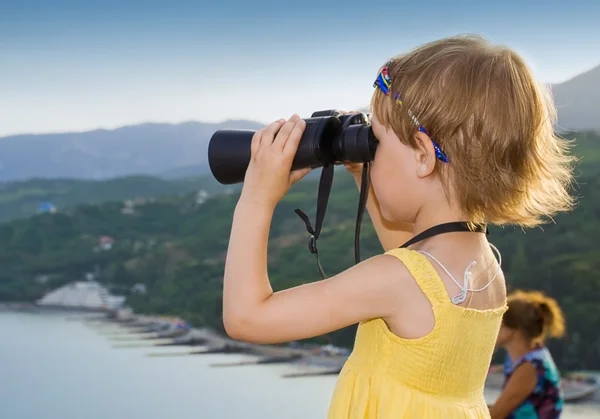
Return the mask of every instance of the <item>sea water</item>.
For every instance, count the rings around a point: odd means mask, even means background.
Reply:
[[[161,348],[146,347],[116,348],[124,343],[112,341],[84,323],[61,315],[25,313],[0,313],[0,419],[239,419],[312,419],[325,418],[332,391],[337,377],[333,376],[298,378],[282,378],[283,374],[297,372],[300,367],[292,365],[271,365],[228,367],[212,367],[211,364],[247,359],[242,355],[151,356],[158,353],[175,355],[191,349],[179,347]],[[590,403],[569,406],[563,417],[567,419],[600,418],[600,404]]]

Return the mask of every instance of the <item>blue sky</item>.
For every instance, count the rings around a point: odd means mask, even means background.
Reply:
[[[142,122],[219,121],[230,118],[243,118],[267,121],[297,113],[307,117],[313,110],[333,108],[354,109],[368,104],[376,70],[387,58],[434,39],[460,33],[480,33],[495,42],[509,45],[522,54],[543,82],[561,82],[600,64],[600,28],[596,20],[600,13],[600,1],[505,1],[487,2],[466,0],[413,2],[303,1],[154,1],[0,0],[0,135],[29,132],[79,131],[98,128],[110,128]]]

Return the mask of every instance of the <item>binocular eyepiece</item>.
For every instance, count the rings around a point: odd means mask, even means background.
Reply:
[[[327,165],[334,165],[346,162],[363,163],[372,161],[377,147],[377,141],[372,131],[369,120],[367,115],[362,113],[347,115],[334,110],[314,112],[310,118],[305,119],[306,126],[292,164],[292,170],[307,168],[316,168]],[[217,130],[211,137],[208,148],[208,159],[210,170],[217,181],[222,184],[233,184],[243,182],[251,156],[251,142],[255,131],[249,130],[225,130]]]

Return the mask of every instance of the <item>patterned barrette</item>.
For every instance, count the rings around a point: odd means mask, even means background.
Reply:
[[[388,73],[388,62],[380,71],[374,83],[373,87],[378,88],[386,96],[390,94],[392,82]],[[414,114],[408,109],[408,114],[412,122],[418,127],[419,131],[424,133],[429,136],[433,144],[437,159],[445,163],[450,162],[447,156],[436,142],[420,123]],[[397,104],[402,105],[402,98],[399,92],[393,92],[393,99]]]

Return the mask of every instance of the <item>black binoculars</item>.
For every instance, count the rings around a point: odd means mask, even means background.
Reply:
[[[372,131],[368,115],[363,113],[351,114],[344,114],[335,110],[314,112],[310,118],[305,119],[306,126],[293,161],[292,170],[307,168],[317,168],[323,166],[341,164],[345,162],[365,163],[373,160],[378,143]],[[217,130],[210,139],[208,150],[208,159],[211,172],[217,181],[222,184],[233,184],[243,182],[251,156],[251,142],[255,131],[249,130],[225,130]]]

